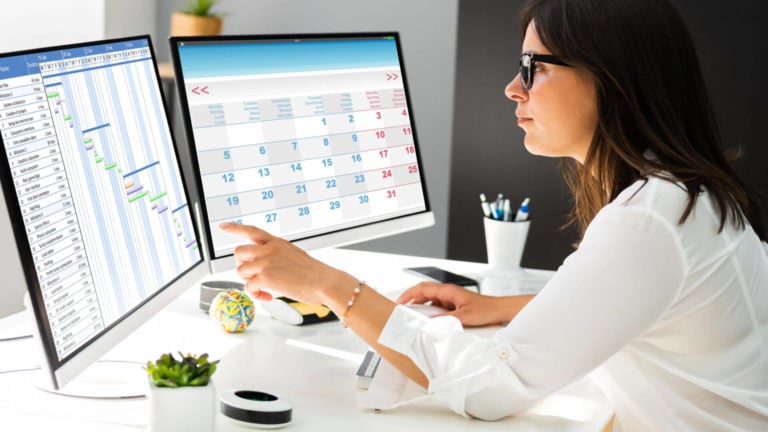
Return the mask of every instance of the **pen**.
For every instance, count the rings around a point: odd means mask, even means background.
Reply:
[[[491,217],[491,209],[489,204],[486,199],[485,193],[481,193],[480,196],[481,205],[483,213],[485,217]]]
[[[505,197],[504,201],[503,214],[503,220],[506,221],[512,221],[511,204],[509,199]]]
[[[504,198],[502,193],[499,193],[496,200],[495,217],[496,220],[503,220],[504,215],[503,214],[504,202]]]
[[[530,198],[526,197],[521,204],[517,212],[515,217],[515,221],[523,221],[528,220],[529,214],[528,203],[529,205],[529,199]]]

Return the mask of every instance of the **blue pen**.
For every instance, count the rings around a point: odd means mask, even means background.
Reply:
[[[515,217],[515,221],[523,221],[528,220],[529,215],[529,211],[528,207],[529,201],[530,201],[528,197],[526,197],[521,204],[520,207],[517,212]]]
[[[495,209],[495,219],[498,220],[503,220],[504,214],[503,216],[504,199],[503,194],[499,193],[497,197]]]

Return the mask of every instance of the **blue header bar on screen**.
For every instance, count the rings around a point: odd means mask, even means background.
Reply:
[[[185,79],[245,75],[315,71],[357,68],[370,68],[399,66],[396,42],[393,38],[376,39],[330,40],[305,40],[297,39],[293,41],[236,41],[210,42],[203,44],[180,43],[178,49]]]
[[[109,43],[105,43],[74,48],[62,49],[58,49],[6,57],[0,56],[0,79],[4,79],[33,74],[40,73],[39,67],[39,63],[71,59],[81,57],[118,52],[132,49],[148,47],[150,42],[144,38],[139,39]]]

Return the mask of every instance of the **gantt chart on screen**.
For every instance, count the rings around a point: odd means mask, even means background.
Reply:
[[[176,277],[199,259],[200,254],[167,123],[149,47],[144,39],[66,50],[58,50],[5,58],[0,66],[0,119],[5,147],[49,321],[59,358],[63,358]]]

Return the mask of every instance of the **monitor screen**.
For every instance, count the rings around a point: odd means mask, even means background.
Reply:
[[[373,34],[187,37],[171,38],[171,50],[196,180],[201,190],[202,225],[206,231],[207,251],[213,264],[232,257],[233,249],[244,240],[217,229],[223,220],[254,225],[305,247],[314,247],[347,244],[432,225],[434,221],[429,205],[397,33]]]
[[[203,266],[188,196],[181,178],[177,155],[166,115],[150,40],[148,36],[4,54],[0,54],[0,133],[3,151],[0,160],[0,176],[20,258],[24,268],[30,302],[46,357],[44,364],[54,388],[66,383],[208,270]]]

